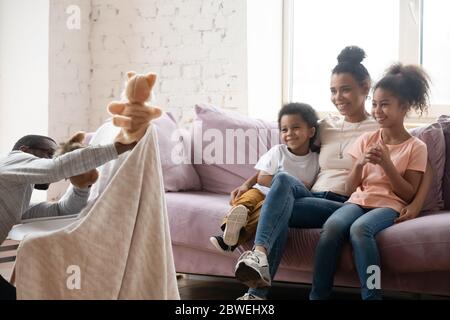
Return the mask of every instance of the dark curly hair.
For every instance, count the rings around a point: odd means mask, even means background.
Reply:
[[[430,85],[429,83],[430,79],[428,75],[421,67],[414,65],[402,65],[401,63],[397,63],[388,68],[384,76],[374,87],[374,91],[378,89],[378,88],[390,91],[394,95],[399,99],[401,103],[406,103],[408,110],[414,109],[417,113],[421,115],[428,110],[430,90]]]
[[[315,132],[314,136],[310,140],[310,149],[314,152],[318,152],[319,148],[314,144],[316,138],[318,134],[319,126],[318,122],[319,118],[316,112],[309,104],[303,103],[289,103],[281,107],[283,108],[279,111],[278,118],[278,125],[281,130],[281,120],[284,115],[299,115],[307,124],[310,128],[315,128]]]
[[[338,63],[332,71],[332,74],[336,74],[347,73],[351,74],[361,86],[365,85],[367,82],[370,86],[371,79],[368,71],[361,62],[366,58],[366,54],[363,49],[356,46],[346,46],[341,52],[338,57]]]

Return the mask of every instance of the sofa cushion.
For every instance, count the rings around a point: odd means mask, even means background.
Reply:
[[[442,197],[442,184],[446,155],[445,139],[441,124],[437,123],[435,123],[428,125],[419,127],[411,130],[410,133],[414,136],[426,143],[428,152],[428,157],[430,164],[433,169],[433,178],[432,183],[424,204],[422,211],[427,212],[435,211],[443,209],[444,205]]]
[[[158,135],[158,139],[165,191],[173,192],[191,190],[200,190],[201,186],[200,179],[192,164],[187,154],[187,150],[185,140],[185,136],[183,130],[177,126],[176,121],[170,113],[164,113],[161,117],[153,121],[152,122],[156,129]]]
[[[179,192],[175,193],[166,193],[166,199],[172,242],[174,244],[181,244],[188,247],[195,248],[201,248],[215,252],[216,250],[209,241],[210,236],[218,235],[222,233],[220,226],[223,218],[230,208],[229,203],[229,196],[221,194],[205,192]]]
[[[437,120],[442,126],[446,142],[446,159],[448,159],[445,164],[442,188],[443,190],[443,195],[444,205],[447,210],[450,210],[450,116],[443,115]]]
[[[263,154],[274,145],[279,144],[279,133],[277,123],[254,119],[235,112],[228,111],[211,105],[201,104],[195,107],[196,118],[193,125],[193,144],[192,148],[194,165],[200,178],[204,190],[211,192],[228,194],[256,172],[254,166],[259,158]]]
[[[442,211],[437,213],[410,220],[397,224],[382,231],[377,237],[377,241],[381,256],[382,266],[391,272],[393,271],[401,273],[416,272],[439,271],[446,271],[450,270],[450,234],[450,211]]]

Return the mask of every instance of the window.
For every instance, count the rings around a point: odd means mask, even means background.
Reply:
[[[446,0],[426,0],[423,5],[423,37],[422,60],[423,66],[428,72],[432,80],[432,105],[441,109],[445,106],[450,106],[450,24],[447,19],[450,11],[450,1]]]
[[[450,106],[450,44],[450,25],[444,15],[450,11],[450,0],[343,0],[339,1],[327,0],[285,0],[284,20],[285,28],[284,57],[285,65],[283,101],[301,101],[310,103],[320,112],[336,111],[329,98],[329,85],[331,69],[337,64],[337,55],[347,45],[357,45],[364,49],[367,55],[363,63],[369,71],[374,81],[380,78],[387,67],[398,60],[405,63],[422,63],[430,75],[433,83],[430,111],[428,117],[433,118],[445,112],[443,107]]]

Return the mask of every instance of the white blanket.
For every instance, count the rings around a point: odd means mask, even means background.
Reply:
[[[82,214],[80,219],[67,227],[57,231],[29,235],[22,241],[17,257],[15,275],[18,299],[179,299],[179,295],[173,258],[157,139],[155,131],[151,126],[146,135],[129,155],[109,164],[101,170],[101,178],[94,188],[90,205]]]

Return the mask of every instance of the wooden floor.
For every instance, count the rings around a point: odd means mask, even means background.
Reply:
[[[247,292],[247,287],[239,282],[235,279],[227,278],[190,275],[178,275],[178,284],[181,300],[234,300],[241,296]],[[276,282],[272,285],[268,299],[274,300],[307,300],[311,289],[311,285],[306,285]],[[450,300],[450,297],[445,297],[416,294],[393,292],[383,292],[383,300]],[[337,300],[361,300],[360,295],[360,290],[357,288],[335,288],[332,295],[332,299]]]
[[[234,300],[243,295],[247,292],[247,287],[236,280],[232,278],[215,277],[179,274],[177,278],[181,300]],[[272,286],[268,298],[272,300],[308,300],[309,293],[311,289],[310,285],[305,285],[275,282]],[[18,242],[10,241],[5,241],[0,248],[0,273],[5,279],[9,279],[13,269]],[[443,299],[450,299],[450,297],[441,297],[412,294],[392,293],[388,292],[384,294],[384,299],[388,300]],[[360,293],[359,289],[349,288],[335,288],[332,298],[342,300],[360,300]]]
[[[227,278],[187,275],[178,275],[178,283],[181,300],[234,300],[241,296],[247,292],[247,287],[234,279]],[[274,283],[270,291],[269,299],[276,300],[308,300],[309,293],[311,287],[308,285],[281,283]],[[336,291],[335,298],[339,299],[356,300],[360,300],[359,292],[352,289]]]
[[[7,240],[2,244],[1,243],[0,252],[0,275],[4,278],[9,280],[14,266],[16,253],[19,242],[15,241]]]

